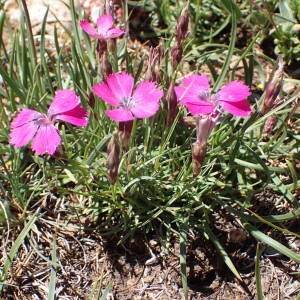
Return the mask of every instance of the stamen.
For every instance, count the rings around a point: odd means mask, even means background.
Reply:
[[[37,118],[33,120],[37,125],[49,125],[53,123],[50,118],[47,117],[49,116],[43,115],[39,117],[37,117]]]
[[[120,102],[120,107],[123,108],[127,110],[129,110],[135,106],[137,102],[133,97],[124,97]]]
[[[208,102],[212,102],[210,100],[210,92],[209,90],[205,90],[203,91],[199,94],[199,96],[200,100]]]

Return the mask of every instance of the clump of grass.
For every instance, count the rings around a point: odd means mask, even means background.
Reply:
[[[39,46],[34,44],[24,1],[20,10],[22,14],[20,28],[12,34],[12,43],[8,49],[1,37],[1,59],[0,74],[3,79],[0,89],[1,101],[1,126],[0,222],[14,226],[25,224],[9,253],[1,273],[1,287],[5,282],[11,262],[31,227],[41,215],[34,213],[35,204],[39,203],[41,195],[50,195],[70,199],[74,196],[80,197],[81,201],[77,203],[76,211],[83,215],[90,215],[103,235],[120,234],[120,243],[138,231],[149,232],[160,226],[177,234],[180,238],[182,284],[187,298],[186,246],[189,238],[189,227],[211,241],[237,279],[243,281],[239,273],[213,229],[211,222],[213,213],[223,210],[238,219],[240,223],[254,238],[296,261],[300,261],[299,255],[278,241],[265,234],[259,226],[264,225],[286,232],[281,222],[299,217],[300,212],[296,192],[299,182],[295,160],[299,158],[299,107],[297,103],[298,90],[291,95],[282,95],[284,101],[262,116],[259,112],[264,100],[264,94],[252,104],[253,112],[250,118],[237,118],[225,115],[209,137],[206,156],[198,176],[193,176],[191,146],[195,133],[193,126],[187,127],[182,121],[182,116],[188,116],[183,107],[178,108],[171,122],[166,125],[167,112],[165,99],[161,101],[161,109],[153,118],[133,121],[130,142],[127,148],[122,150],[116,167],[118,175],[112,182],[107,175],[107,146],[112,137],[118,135],[118,125],[103,114],[108,105],[91,95],[92,87],[104,79],[97,61],[96,43],[80,29],[79,24],[82,13],[75,10],[74,1],[70,2],[73,27],[68,39],[69,47],[59,42],[56,30],[54,34],[55,49],[47,49],[45,42],[46,13],[41,29]],[[227,15],[226,22],[231,25],[229,45],[208,43],[199,45],[190,37],[182,43],[183,57],[171,65],[175,41],[162,41],[163,54],[160,67],[160,88],[166,92],[171,82],[176,83],[183,74],[204,68],[210,71],[213,79],[213,93],[229,81],[234,79],[240,62],[246,75],[245,82],[251,86],[255,73],[255,62],[260,60],[254,49],[255,37],[246,49],[235,49],[240,9],[231,1],[222,1],[223,13]],[[66,124],[60,126],[63,148],[54,156],[36,156],[29,148],[16,149],[8,144],[11,120],[22,107],[46,110],[55,91],[63,88],[73,88],[80,96],[82,104],[89,110],[89,125],[85,128],[76,129]],[[122,70],[132,74],[137,82],[144,80],[146,55],[137,61],[127,48],[131,38],[127,36],[115,42],[115,52],[107,59],[114,72]],[[255,213],[252,201],[254,195],[267,188],[280,194],[279,204],[286,205],[286,214],[270,215],[268,211],[262,216]],[[265,120],[274,113],[279,119],[270,136],[263,138],[262,133]],[[166,6],[174,8],[179,13],[183,8],[183,3],[175,5],[172,1],[163,1]],[[208,55],[220,57],[221,67],[212,63]],[[185,70],[185,59],[196,62],[196,66],[190,66]],[[232,56],[238,56],[238,62],[231,68]],[[164,6],[156,3],[158,11],[164,14]],[[51,259],[56,263],[57,259],[54,246]],[[0,21],[0,33],[6,16],[2,15]],[[52,270],[51,281],[55,286],[56,276]],[[256,275],[259,279],[259,266],[257,262]],[[191,6],[193,11],[197,3],[192,1]],[[258,281],[259,295],[263,294]],[[70,211],[70,218],[78,218]],[[125,13],[124,24],[129,21]],[[23,46],[28,43],[30,51]],[[50,293],[54,296],[54,285]],[[17,206],[19,213],[14,213]],[[204,59],[199,60],[198,54]],[[288,232],[297,237],[296,233]]]

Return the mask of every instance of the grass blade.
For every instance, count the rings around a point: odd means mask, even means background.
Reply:
[[[38,216],[34,214],[18,236],[11,248],[6,259],[0,275],[0,293],[2,292],[4,285],[4,281],[5,281],[8,274],[9,269],[12,263],[14,258],[18,251],[19,247],[20,247],[31,228],[38,218]]]
[[[53,239],[51,255],[52,262],[51,267],[51,272],[50,276],[49,289],[48,300],[55,300],[55,294],[57,278],[57,248],[56,241],[57,240]]]
[[[3,78],[5,82],[9,85],[16,95],[23,100],[27,97],[25,95],[17,84],[18,81],[11,77],[1,65],[0,67],[0,74]]]
[[[251,233],[251,235],[260,241],[268,245],[281,253],[286,256],[297,262],[300,262],[300,255],[294,252],[285,246],[278,242],[272,238],[266,235],[260,231],[255,227],[248,223],[243,223],[244,227]]]
[[[101,300],[106,300],[108,296],[108,295],[112,289],[113,284],[112,280],[105,289],[102,294],[100,298],[98,299]]]
[[[182,222],[180,225],[180,230],[179,234],[180,242],[180,268],[181,276],[183,291],[185,299],[188,299],[188,293],[187,274],[186,255],[187,240],[188,222],[188,218],[183,218]]]
[[[228,69],[230,64],[233,53],[234,53],[236,40],[237,34],[237,10],[233,3],[229,0],[230,1],[225,1],[227,5],[228,8],[230,8],[232,21],[231,32],[231,37],[229,46],[225,61],[221,72],[214,85],[212,92],[214,92],[218,90],[222,84],[227,73],[228,73]]]
[[[255,266],[255,274],[256,282],[257,296],[257,300],[263,300],[264,298],[262,288],[261,278],[260,267],[260,253],[261,255],[260,246],[260,242],[259,244],[258,242],[256,251]]]
[[[242,281],[242,279],[240,275],[226,251],[223,247],[218,239],[214,234],[207,224],[204,228],[204,232],[208,235],[209,239],[215,246],[218,251],[222,257],[225,263],[238,280]]]

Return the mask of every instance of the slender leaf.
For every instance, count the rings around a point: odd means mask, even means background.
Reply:
[[[7,277],[9,270],[10,267],[13,262],[14,258],[27,235],[34,223],[37,221],[38,217],[37,215],[33,215],[24,227],[13,244],[6,258],[1,272],[0,281],[0,292],[2,291],[6,277]]]
[[[51,268],[50,277],[49,287],[48,300],[55,300],[56,298],[56,291],[57,273],[57,247],[55,239],[53,239],[52,246],[51,256],[52,262],[50,268]]]
[[[257,300],[263,300],[264,298],[262,288],[261,278],[260,265],[260,257],[261,253],[260,248],[260,243],[257,244],[257,245],[255,261],[255,274],[256,284],[257,296]]]
[[[222,257],[225,263],[238,280],[242,281],[242,279],[240,275],[229,256],[217,237],[214,234],[207,224],[204,229],[205,235],[206,233],[209,238],[209,239],[215,246],[218,251]]]
[[[300,262],[300,255],[296,253],[289,249],[288,248],[272,238],[266,235],[260,231],[255,227],[249,223],[243,223],[244,227],[251,233],[251,235],[260,241],[268,245],[284,255],[288,257],[297,262]]]

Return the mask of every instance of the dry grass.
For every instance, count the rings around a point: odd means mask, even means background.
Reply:
[[[89,219],[71,219],[65,211],[74,209],[74,201],[65,201],[54,199],[47,199],[47,208],[45,200],[38,203],[40,213],[44,214],[34,225],[21,246],[13,262],[2,299],[48,299],[51,265],[51,253],[55,240],[57,249],[56,286],[56,299],[97,299],[108,285],[113,283],[108,299],[183,299],[179,259],[179,244],[177,239],[172,237],[166,241],[163,233],[153,233],[151,237],[140,234],[133,236],[121,245],[117,245],[121,237],[115,235],[108,238],[102,236],[94,229],[88,226]],[[190,236],[187,255],[188,281],[190,288],[190,299],[253,299],[255,291],[254,261],[256,241],[241,231],[237,222],[229,217],[215,214],[215,232],[226,247],[243,278],[243,283],[237,282],[214,250],[212,245],[194,232],[190,232]],[[263,288],[266,299],[296,299],[296,295],[300,292],[299,276],[291,274],[299,270],[297,264],[266,247],[260,260]],[[9,233],[4,229],[1,234],[1,249],[2,257],[0,264],[2,264],[19,231],[18,226],[13,226]],[[299,251],[299,243],[295,240],[291,241],[286,237],[291,247]],[[300,222],[295,221],[285,226],[291,229],[296,229]]]

